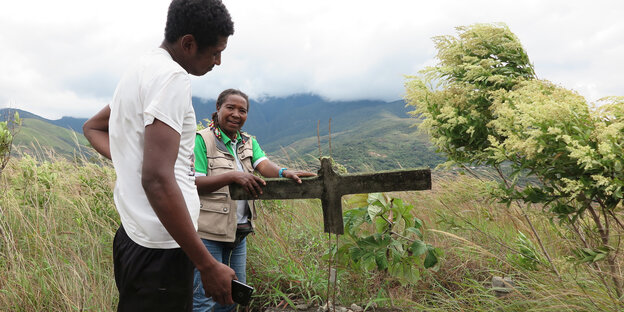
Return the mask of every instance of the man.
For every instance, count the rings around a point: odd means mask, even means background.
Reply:
[[[232,269],[214,259],[203,245],[196,231],[200,204],[194,180],[193,150],[196,126],[195,114],[191,102],[190,75],[202,76],[221,62],[221,54],[226,47],[228,38],[234,31],[230,15],[220,0],[173,0],[168,11],[164,40],[159,48],[143,56],[137,64],[128,70],[119,83],[111,103],[86,122],[83,127],[85,136],[96,150],[113,161],[117,177],[114,193],[115,204],[122,223],[115,236],[113,247],[115,278],[119,294],[118,311],[191,311],[194,266],[200,271],[206,295],[211,296],[219,303],[232,304],[231,291],[231,280],[236,278]]]

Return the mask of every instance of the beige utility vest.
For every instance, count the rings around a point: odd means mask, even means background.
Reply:
[[[201,238],[217,241],[228,242],[233,242],[235,238],[237,226],[237,201],[231,199],[229,195],[229,187],[226,186],[216,191],[205,195],[200,195],[200,213],[198,221],[198,233]],[[196,133],[201,135],[206,145],[207,169],[207,176],[213,176],[237,170],[236,161],[221,140],[217,139],[213,132],[208,127]],[[253,173],[252,157],[253,155],[252,142],[250,137],[244,133],[240,133],[246,143],[241,145],[241,141],[237,144],[236,153],[240,160],[244,171],[248,173]],[[256,216],[255,208],[253,200],[249,200],[248,204],[251,215],[249,219],[252,223]]]

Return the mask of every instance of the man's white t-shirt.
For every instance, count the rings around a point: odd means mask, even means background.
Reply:
[[[176,179],[184,197],[190,215],[196,229],[200,203],[194,180],[194,157],[193,153],[196,127],[195,113],[191,101],[191,86],[189,74],[163,49],[158,48],[143,56],[136,65],[125,74],[118,85],[110,105],[111,111],[109,122],[110,150],[117,177],[114,193],[114,200],[124,228],[129,237],[138,244],[150,248],[175,248],[179,247],[161,223],[150,204],[142,187],[141,180],[144,150],[144,141],[145,127],[152,124],[156,118],[181,134],[178,156],[174,168]]]

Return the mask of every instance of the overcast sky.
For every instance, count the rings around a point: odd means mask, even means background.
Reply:
[[[202,77],[193,77],[193,95],[214,99],[221,90],[232,87],[241,89],[257,100],[267,96],[282,96],[297,93],[315,93],[332,100],[378,99],[392,101],[403,98],[405,75],[414,75],[426,66],[435,64],[435,50],[430,37],[440,35],[456,35],[455,27],[477,23],[504,22],[519,37],[540,77],[577,91],[591,101],[610,95],[624,95],[624,1],[538,0],[521,1],[501,0],[463,1],[437,0],[428,1],[406,0],[224,0],[235,22],[235,33],[222,57],[222,65]],[[162,43],[168,0],[109,0],[105,1],[65,0],[1,0],[0,8],[0,107],[20,108],[54,120],[63,116],[88,117],[110,102],[114,89],[125,68],[141,55]]]

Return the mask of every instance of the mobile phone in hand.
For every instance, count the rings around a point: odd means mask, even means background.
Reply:
[[[252,295],[254,288],[248,285],[237,280],[232,280],[232,286],[231,284],[232,292],[232,297],[233,301],[239,304],[244,306],[248,305]]]

